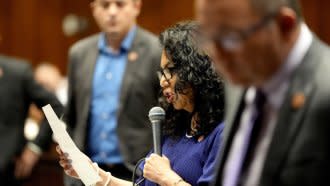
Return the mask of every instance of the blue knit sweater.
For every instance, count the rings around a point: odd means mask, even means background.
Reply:
[[[196,138],[187,136],[183,136],[179,138],[165,138],[163,144],[162,149],[162,153],[170,160],[171,168],[185,181],[193,185],[204,185],[213,181],[214,175],[214,168],[216,161],[217,154],[220,148],[221,134],[225,124],[221,123],[203,140],[199,143]],[[139,186],[155,186],[158,185],[148,180],[144,180]],[[138,167],[143,171],[144,162]]]

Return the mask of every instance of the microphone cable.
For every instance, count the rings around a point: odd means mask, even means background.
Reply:
[[[139,186],[139,184],[143,182],[145,179],[144,177],[141,177],[143,178],[136,183],[135,182],[135,178],[136,172],[138,167],[141,163],[142,162],[146,159],[144,158],[143,158],[139,160],[136,164],[134,168],[133,174],[132,177],[132,185],[135,186]]]

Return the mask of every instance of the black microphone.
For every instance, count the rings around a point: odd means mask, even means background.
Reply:
[[[160,107],[153,107],[149,112],[149,120],[151,121],[152,127],[153,138],[154,152],[155,153],[161,156],[162,155],[161,146],[162,128],[162,123],[165,119],[165,110]]]

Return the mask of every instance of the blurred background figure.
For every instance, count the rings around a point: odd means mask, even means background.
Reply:
[[[36,66],[36,67],[34,71],[34,77],[36,81],[49,91],[55,94],[58,99],[62,104],[62,105],[66,105],[67,101],[67,78],[61,74],[61,73],[58,68],[58,67],[51,63],[47,62],[43,62]],[[37,136],[39,129],[39,125],[43,118],[44,120],[44,116],[41,110],[40,110],[33,104],[32,104],[29,109],[29,118],[27,118],[24,131],[25,135],[28,140],[32,140]]]
[[[157,78],[157,72],[161,55],[161,50],[157,39],[154,35],[137,25],[137,18],[140,13],[142,0],[93,0],[90,4],[93,16],[101,31],[100,33],[90,36],[77,42],[69,50],[69,68],[68,75],[69,89],[67,109],[65,117],[67,125],[78,148],[84,152],[101,167],[119,178],[130,179],[135,163],[147,153],[151,147],[152,141],[152,133],[148,118],[148,110],[156,105],[159,91],[159,82]],[[77,185],[82,185],[82,181],[66,177],[65,184],[70,186]]]
[[[22,184],[25,178],[29,177],[34,167],[38,161],[42,152],[48,148],[51,141],[51,132],[50,128],[44,119],[40,127],[40,131],[35,139],[28,143],[24,136],[24,122],[27,117],[29,107],[33,102],[39,109],[47,104],[51,104],[58,116],[62,115],[63,107],[53,94],[48,91],[35,81],[31,67],[27,62],[10,57],[4,56],[0,56],[0,129],[0,145],[3,149],[0,154],[0,185],[4,185],[17,186]]]
[[[55,94],[59,100],[63,105],[66,105],[67,101],[67,88],[68,84],[67,81],[67,77],[62,75],[58,67],[51,63],[47,62],[43,62],[36,66],[34,73],[34,76],[37,82],[38,82],[51,92],[55,93]]]

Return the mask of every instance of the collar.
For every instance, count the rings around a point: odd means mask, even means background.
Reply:
[[[301,30],[299,34],[298,38],[282,66],[280,68],[271,79],[266,82],[261,88],[266,95],[269,102],[274,108],[279,108],[281,105],[284,98],[283,94],[284,94],[287,89],[289,79],[294,70],[299,66],[311,45],[313,36],[311,32],[308,28],[305,23],[301,23]]]
[[[135,34],[136,34],[137,27],[135,24],[129,31],[122,42],[121,45],[120,49],[125,51],[129,51],[129,50],[132,46]],[[112,54],[114,53],[108,45],[105,33],[103,31],[100,35],[98,42],[98,47],[99,51]]]

